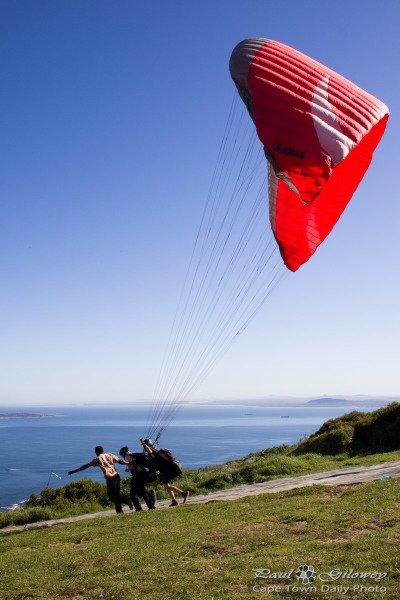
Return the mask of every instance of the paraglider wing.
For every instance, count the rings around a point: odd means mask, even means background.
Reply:
[[[234,49],[230,62],[231,75],[255,125],[268,161],[270,223],[284,261],[289,270],[295,271],[306,262],[330,232],[348,203],[369,166],[373,153],[383,134],[389,114],[385,104],[335,72],[303,54],[279,42],[260,38],[253,38],[242,42]]]

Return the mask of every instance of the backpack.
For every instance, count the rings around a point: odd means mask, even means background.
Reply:
[[[172,452],[164,448],[160,448],[157,452],[160,458],[161,458],[168,463],[168,470],[176,476],[182,474],[183,470],[181,463],[176,459]]]
[[[139,462],[136,461],[135,455],[131,452],[127,452],[125,455],[124,460],[127,460],[129,456],[134,461],[130,461],[127,467],[132,475],[136,474],[143,470],[144,470],[144,466]]]
[[[143,473],[144,470],[146,474],[146,481],[155,481],[156,476],[153,470],[154,466],[150,458],[143,453],[138,453],[126,452],[125,458],[128,456],[132,457],[135,461],[129,463],[128,468],[132,474]],[[154,475],[154,477],[150,477]]]

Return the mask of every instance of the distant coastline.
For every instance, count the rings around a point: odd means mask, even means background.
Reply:
[[[17,418],[49,418],[54,416],[52,415],[45,414],[25,413],[0,413],[0,419]]]

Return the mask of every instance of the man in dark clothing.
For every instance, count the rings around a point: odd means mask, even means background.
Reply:
[[[117,472],[114,466],[114,463],[128,465],[129,463],[120,459],[116,456],[110,453],[106,454],[101,446],[96,446],[95,451],[96,457],[90,462],[74,470],[68,472],[68,475],[84,470],[90,467],[100,467],[106,480],[108,497],[115,505],[115,509],[117,513],[123,513],[122,507],[122,503],[127,504],[132,511],[133,509],[133,505],[130,499],[120,496],[120,476]]]
[[[145,485],[149,480],[152,473],[149,469],[153,466],[149,458],[143,453],[134,453],[130,452],[127,446],[121,448],[119,453],[128,464],[128,468],[126,470],[132,474],[130,485],[130,495],[133,505],[137,511],[143,510],[140,502],[139,497],[143,498],[149,510],[155,509],[156,495],[154,490],[146,490]]]
[[[171,485],[171,481],[182,473],[182,469],[180,463],[173,457],[173,461],[169,460],[166,455],[167,450],[163,449],[157,450],[149,439],[145,439],[141,438],[140,440],[145,451],[152,460],[154,465],[154,468],[160,472],[160,479],[171,498],[170,508],[179,505],[173,492],[177,492],[181,494],[183,499],[183,503],[185,503],[189,496],[189,491],[184,491],[176,487]]]

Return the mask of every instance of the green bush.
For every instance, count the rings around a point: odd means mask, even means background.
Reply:
[[[326,455],[335,455],[344,451],[351,452],[370,452],[400,450],[400,403],[392,403],[386,407],[367,413],[361,413],[354,411],[336,419],[332,419],[323,424],[319,430],[307,439],[298,444],[292,452],[294,454],[302,454],[311,452]]]
[[[110,505],[107,494],[106,484],[85,479],[71,482],[62,487],[56,488],[43,488],[40,498],[34,492],[30,497],[26,504],[27,509],[38,506],[44,507],[51,506],[54,508],[61,507],[65,507],[71,504],[98,504],[104,508]]]
[[[2,513],[0,513],[0,527],[5,527],[13,525],[19,525],[52,519],[55,513],[48,507],[46,508],[37,506],[33,508],[19,508]]]
[[[370,413],[365,413],[360,417],[359,421],[355,426],[354,438],[355,448],[374,449],[396,450],[400,448],[400,403],[392,403],[386,407]]]
[[[259,474],[259,466],[256,462],[251,464],[246,464],[235,470],[232,476],[234,484],[239,484],[252,483],[258,480]]]
[[[315,453],[326,455],[332,455],[339,454],[349,449],[353,440],[354,428],[349,424],[341,423],[335,427],[318,435],[313,436],[301,443],[299,445],[296,450],[296,454]]]
[[[223,489],[232,485],[234,481],[232,474],[228,473],[216,473],[216,474],[207,478],[203,480],[201,486],[203,489],[213,491],[211,490]]]

